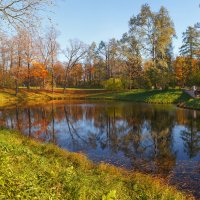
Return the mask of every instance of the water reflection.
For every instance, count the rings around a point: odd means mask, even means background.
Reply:
[[[51,142],[56,144],[71,151],[86,153],[91,160],[98,161],[104,161],[131,169],[143,171],[150,173],[160,174],[166,177],[172,177],[170,182],[179,183],[181,188],[192,190],[198,197],[199,190],[194,187],[200,183],[200,112],[178,109],[173,106],[152,105],[116,102],[105,102],[101,103],[95,102],[86,102],[80,101],[78,102],[70,102],[59,104],[52,104],[44,106],[30,107],[10,109],[5,109],[0,111],[0,123],[5,126],[19,130],[29,136],[34,137],[46,142]]]

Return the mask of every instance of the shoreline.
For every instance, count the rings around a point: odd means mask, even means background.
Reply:
[[[32,198],[37,196],[41,191],[40,198],[46,199],[51,196],[60,197],[57,199],[70,199],[74,194],[73,199],[80,199],[84,200],[89,199],[106,199],[112,196],[113,199],[174,199],[179,200],[194,199],[193,197],[185,194],[177,190],[173,186],[169,186],[165,181],[160,178],[147,175],[137,172],[133,172],[117,167],[105,163],[95,164],[84,155],[79,153],[72,153],[62,149],[52,144],[43,144],[40,142],[26,137],[15,131],[10,131],[6,129],[0,129],[0,150],[2,157],[0,172],[2,173],[0,188],[0,197],[11,198],[18,196],[25,195]],[[39,188],[36,184],[40,183]],[[10,171],[10,174],[6,174]],[[36,188],[33,190],[30,188]]]
[[[193,99],[187,94],[182,90],[171,89],[169,90],[137,90],[116,92],[103,90],[85,89],[87,90],[81,89],[68,89],[64,95],[61,91],[55,90],[55,93],[39,90],[32,90],[28,91],[22,88],[17,96],[14,95],[14,89],[0,89],[0,108],[6,107],[13,106],[17,104],[20,105],[32,105],[36,104],[45,103],[55,100],[55,101],[78,100],[117,100],[122,101],[137,102],[153,104],[173,104],[181,108],[187,109],[200,110],[200,99]]]

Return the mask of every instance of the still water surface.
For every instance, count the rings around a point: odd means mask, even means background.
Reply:
[[[0,111],[0,124],[13,129],[17,129],[26,135],[39,139],[45,142],[51,142],[56,144],[62,148],[75,152],[83,152],[93,161],[98,162],[102,161],[133,170],[137,170],[148,173],[159,175],[166,178],[171,183],[176,185],[181,189],[186,191],[189,190],[198,197],[200,197],[200,112],[196,111],[180,109],[172,105],[153,105],[138,103],[117,102],[111,101],[107,102],[89,101],[73,101],[58,104],[52,103],[44,106],[7,108]]]

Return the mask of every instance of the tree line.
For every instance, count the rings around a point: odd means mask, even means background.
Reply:
[[[42,89],[51,89],[53,92],[55,87],[60,87],[64,90],[68,87],[104,87],[108,89],[123,89],[146,88],[166,88],[178,86],[183,87],[194,85],[200,85],[200,75],[199,71],[200,65],[200,24],[198,23],[193,26],[189,26],[183,34],[183,39],[179,57],[175,57],[173,50],[173,40],[176,36],[174,25],[167,9],[162,7],[155,13],[148,4],[142,6],[138,15],[132,17],[129,21],[129,30],[122,35],[121,39],[117,39],[113,38],[107,41],[102,41],[98,44],[94,42],[90,45],[78,40],[70,40],[66,45],[66,49],[61,49],[58,40],[59,33],[53,25],[41,33],[42,32],[35,27],[16,26],[16,35],[12,36],[2,31],[0,33],[0,86],[15,88],[17,94],[19,86],[23,86],[28,88],[33,87],[39,87]],[[64,59],[60,62],[59,58],[62,53]],[[7,20],[12,24],[14,22]],[[39,2],[35,1],[36,5]]]

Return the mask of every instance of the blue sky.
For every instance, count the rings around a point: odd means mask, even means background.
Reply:
[[[178,38],[174,40],[175,54],[177,54],[182,41],[182,32],[186,30],[187,26],[195,24],[196,22],[200,22],[200,9],[199,7],[200,1],[196,0],[128,0],[57,0],[57,5],[51,17],[57,25],[57,29],[60,31],[59,42],[63,49],[67,44],[69,39],[79,39],[86,43],[90,43],[94,41],[99,42],[102,40],[107,40],[114,37],[119,39],[124,32],[128,31],[128,22],[131,16],[137,15],[140,10],[142,4],[148,3],[151,7],[153,11],[157,11],[162,5],[167,8],[172,18],[175,25],[176,31]]]

